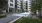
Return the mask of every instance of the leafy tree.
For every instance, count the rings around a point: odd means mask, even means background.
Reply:
[[[33,0],[35,1],[32,1],[31,10],[32,12],[36,11],[39,7],[39,4],[37,4],[37,0]]]
[[[7,3],[6,0],[0,0],[0,8],[4,8],[2,7]]]
[[[31,10],[35,15],[36,13],[37,7],[38,7],[36,3],[36,0],[32,1],[34,0],[32,0]]]
[[[38,12],[39,16],[41,16],[41,12],[42,4],[42,0],[33,0],[35,1],[32,0],[31,11],[34,12],[35,10],[35,13],[37,9],[39,13]]]

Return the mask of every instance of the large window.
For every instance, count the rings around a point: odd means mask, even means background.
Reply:
[[[14,5],[10,3],[10,6],[12,6]]]

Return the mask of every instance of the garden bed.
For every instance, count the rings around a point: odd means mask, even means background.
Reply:
[[[42,23],[42,19],[38,19],[26,18],[22,18],[18,20],[12,23]]]
[[[6,15],[1,15],[0,13],[0,19],[6,17]]]
[[[5,16],[0,16],[0,18],[3,18],[7,16]]]

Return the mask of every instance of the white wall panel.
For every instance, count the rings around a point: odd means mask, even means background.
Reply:
[[[12,2],[9,0],[8,1],[8,7],[11,8],[15,8],[15,0],[12,1],[14,2]],[[10,4],[13,4],[13,6],[10,6]]]

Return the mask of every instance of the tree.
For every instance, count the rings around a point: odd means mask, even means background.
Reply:
[[[35,15],[36,13],[36,11],[38,7],[36,3],[36,0],[33,1],[33,0],[32,1],[32,2],[31,5],[32,3],[31,8],[31,13],[32,11]]]
[[[38,10],[39,13],[38,14],[41,18],[41,12],[42,4],[42,0],[33,0],[35,1],[32,0],[33,4],[32,2],[31,9],[32,13],[33,12],[37,10]]]
[[[38,14],[41,19],[42,17],[42,11],[41,13],[42,9],[41,10],[42,6],[42,0],[40,0],[38,1],[40,6],[39,5],[40,8],[38,10],[39,13]]]
[[[6,0],[0,0],[0,8],[4,8],[2,7],[7,3]]]

